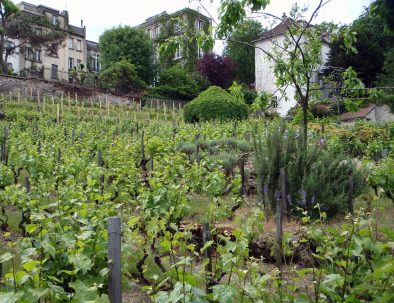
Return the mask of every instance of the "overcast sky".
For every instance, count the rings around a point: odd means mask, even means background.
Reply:
[[[80,26],[82,18],[87,28],[87,40],[98,41],[100,35],[107,29],[120,25],[127,25],[134,26],[144,22],[146,18],[165,11],[169,13],[188,7],[198,9],[198,1],[180,0],[112,0],[108,1],[86,0],[27,0],[26,2],[45,5],[60,10],[69,10],[70,24]],[[315,22],[328,21],[345,24],[350,23],[360,15],[366,6],[368,6],[373,0],[333,0],[323,8]],[[271,4],[267,7],[266,11],[280,16],[285,12],[289,12],[293,3],[296,2],[301,6],[308,5],[310,9],[317,5],[318,0],[271,0]],[[220,0],[201,0],[207,10],[217,19],[217,11]],[[15,4],[21,1],[14,0]],[[203,9],[200,10],[205,14]]]

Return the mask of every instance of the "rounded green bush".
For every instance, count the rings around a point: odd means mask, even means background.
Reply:
[[[247,118],[248,112],[247,105],[234,97],[221,88],[216,86],[211,86],[190,102],[184,107],[184,118],[185,122],[193,123],[194,122],[214,120],[228,120],[237,119],[239,120]]]

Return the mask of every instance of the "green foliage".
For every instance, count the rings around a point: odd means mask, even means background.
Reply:
[[[245,103],[239,101],[234,97],[219,87],[212,86],[202,93],[196,98],[187,104],[184,108],[184,118],[186,122],[191,122],[215,120],[245,119],[247,117],[248,113],[247,107]]]
[[[259,37],[263,31],[263,27],[259,21],[246,19],[242,22],[228,38],[228,41],[224,50],[224,55],[228,56],[238,63],[235,69],[235,74],[237,81],[249,85],[255,82],[255,49],[252,42]],[[240,42],[244,42],[246,44],[238,43]]]
[[[175,53],[178,48],[182,50],[182,63],[187,71],[193,73],[196,71],[196,66],[198,59],[198,47],[200,47],[206,52],[213,50],[214,41],[209,26],[211,22],[194,10],[186,8],[176,13],[172,14],[170,20],[166,17],[162,18],[161,23],[162,30],[160,36],[155,40],[159,46],[160,60],[160,68],[165,69],[179,63],[179,60],[174,60]],[[195,27],[195,21],[198,19],[204,22],[202,29],[198,31]],[[179,32],[175,32],[175,24],[179,28]]]
[[[260,188],[260,196],[266,204],[270,204],[274,210],[277,194],[280,188],[279,182],[280,168],[285,167],[288,177],[288,195],[290,212],[295,215],[301,215],[300,210],[306,211],[313,216],[319,216],[314,207],[317,203],[329,217],[347,210],[347,189],[351,178],[354,183],[354,192],[359,193],[362,188],[362,180],[353,163],[346,158],[343,154],[325,147],[325,143],[307,147],[309,151],[307,155],[303,154],[300,135],[295,130],[286,128],[284,124],[272,123],[264,133],[256,129],[254,133],[255,166],[258,177],[258,188]]]
[[[17,50],[24,51],[25,46],[43,48],[48,55],[53,56],[57,56],[58,48],[67,36],[68,24],[63,28],[53,25],[47,17],[28,13],[19,10],[17,6],[11,1],[5,0],[0,2],[0,53],[3,53],[0,57],[0,73],[10,73],[9,67],[7,62],[8,58],[14,54]],[[37,26],[44,26],[45,30],[40,33],[36,31]],[[16,39],[19,42],[11,45],[8,38]]]
[[[373,87],[376,82],[378,76],[382,71],[384,64],[385,56],[393,47],[394,37],[384,32],[385,25],[383,19],[377,16],[371,12],[371,8],[366,8],[365,12],[361,15],[348,27],[341,28],[338,38],[333,41],[331,45],[330,56],[328,65],[346,69],[351,66],[357,73],[363,82],[368,87]],[[355,37],[354,52],[347,52],[348,47],[346,46],[349,35]]]
[[[303,122],[303,113],[302,109],[303,108],[297,107],[295,113],[295,114],[292,120],[292,123],[296,125],[301,125]],[[307,118],[308,122],[310,122],[314,121],[314,117],[312,113],[308,110],[307,114]]]
[[[137,70],[134,64],[130,63],[128,60],[124,59],[120,61],[115,63],[114,63],[109,67],[101,72],[100,75],[101,85],[105,88],[112,88],[119,92],[123,93],[127,93],[134,89],[140,89],[145,87],[145,83],[138,77]]]
[[[99,45],[100,49],[100,57],[103,71],[109,68],[114,64],[122,60],[126,60],[134,64],[139,78],[143,80],[146,83],[151,83],[153,79],[153,50],[152,41],[144,31],[140,29],[127,26],[119,26],[105,31],[100,37]]]
[[[382,188],[388,197],[394,202],[394,160],[391,156],[379,162],[377,166],[367,166],[366,171],[367,169],[367,180],[368,184],[375,188]]]
[[[0,301],[20,303],[29,302],[108,302],[108,285],[107,218],[114,215],[122,217],[122,271],[125,284],[135,279],[145,282],[144,288],[154,302],[318,302],[391,302],[393,298],[393,231],[382,228],[368,215],[358,213],[333,226],[326,225],[324,209],[330,216],[333,206],[342,209],[347,190],[342,187],[352,173],[356,196],[359,187],[352,163],[335,150],[328,131],[344,132],[344,136],[351,136],[353,132],[368,143],[390,135],[390,128],[383,132],[381,126],[362,124],[351,130],[327,126],[327,145],[316,146],[316,133],[310,130],[310,151],[304,162],[299,159],[303,155],[297,126],[287,129],[278,122],[258,121],[251,127],[249,121],[238,121],[191,124],[143,120],[149,112],[145,107],[140,113],[126,106],[114,107],[105,116],[99,107],[64,106],[59,122],[55,117],[60,100],[55,99],[55,106],[34,102],[15,102],[8,100],[0,104],[6,115],[6,120],[0,120],[0,130],[6,127],[10,130],[7,139],[8,163],[0,163],[0,206],[9,208],[20,219],[21,210],[29,221],[22,224],[26,230],[26,236],[16,239],[6,232],[1,234],[6,250],[0,253],[0,264],[3,269]],[[247,141],[239,139],[250,133],[256,133],[256,156],[261,158],[264,164],[255,166],[275,181],[273,168],[287,164],[293,209],[296,214],[308,213],[319,218],[315,223],[308,217],[303,218],[304,225],[293,235],[285,232],[283,250],[291,272],[284,280],[284,273],[264,262],[264,255],[254,249],[259,241],[273,233],[263,230],[264,214],[260,205],[249,198],[243,206],[239,192],[241,179],[239,173],[227,174],[226,170],[235,166],[238,155],[253,152]],[[392,160],[383,160],[376,170],[383,178],[376,179],[376,184],[392,184]],[[145,154],[154,158],[154,170],[146,171],[141,160],[142,131],[144,132]],[[208,222],[211,240],[201,243],[201,228],[194,222]],[[233,208],[242,205],[242,209],[234,218],[229,227],[219,223],[233,215]],[[309,258],[308,267],[301,263],[292,263],[298,251]],[[6,222],[7,212],[0,215],[1,228]],[[195,154],[199,148],[199,157],[187,157],[190,150]],[[191,210],[200,208],[199,217]],[[306,278],[316,282],[305,285]],[[201,138],[192,143],[197,133]]]
[[[372,3],[371,7],[372,13],[379,16],[384,20],[385,26],[385,31],[393,35],[394,31],[394,4],[392,1],[388,0],[377,0]]]
[[[265,110],[272,104],[272,100],[273,98],[272,94],[263,91],[256,95],[256,96],[251,106],[252,110],[255,111]]]
[[[161,70],[159,74],[159,81],[158,85],[149,91],[154,95],[159,95],[159,96],[173,99],[186,100],[190,100],[196,97],[200,89],[198,84],[186,69],[182,65],[178,64],[166,69]]]
[[[377,86],[391,86],[394,81],[394,47],[388,51],[384,54],[384,60],[383,67],[380,74],[377,77]]]

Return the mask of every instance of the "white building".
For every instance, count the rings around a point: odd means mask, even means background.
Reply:
[[[282,117],[286,115],[289,110],[297,104],[295,97],[295,87],[289,86],[285,89],[287,100],[283,97],[276,84],[276,78],[274,74],[274,62],[270,59],[266,53],[273,53],[276,51],[280,51],[280,47],[283,47],[285,40],[285,34],[288,29],[289,19],[284,15],[281,23],[269,31],[262,34],[262,36],[254,42],[256,47],[255,56],[255,72],[256,82],[255,86],[257,91],[259,92],[263,91],[275,95],[278,101],[275,106],[275,109]],[[322,66],[327,62],[330,49],[327,40],[323,38],[323,44],[321,53],[322,59]],[[316,74],[316,81],[320,81],[318,79]]]

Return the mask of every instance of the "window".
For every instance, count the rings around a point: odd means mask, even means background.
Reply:
[[[15,46],[15,43],[9,40],[6,40],[5,44],[4,45],[4,49],[6,50],[12,48],[16,47]]]
[[[178,46],[178,48],[176,50],[174,57],[174,59],[178,59],[182,58],[182,50],[180,46]]]
[[[68,59],[68,68],[71,69],[74,67],[74,59],[70,57]]]
[[[148,31],[147,31],[149,36],[151,39],[154,38],[154,33],[153,29],[148,29]]]
[[[101,69],[101,67],[99,55],[98,53],[93,53],[92,60],[93,58],[92,63],[92,71],[97,72],[99,72]]]
[[[77,40],[76,50],[78,51],[82,51],[82,41],[78,39]]]
[[[77,59],[77,68],[80,69],[81,67],[81,60],[79,59]]]
[[[277,96],[273,96],[271,100],[272,109],[273,108],[277,108],[278,106],[278,100]]]
[[[161,31],[161,27],[160,26],[156,26],[155,29],[154,33],[154,37],[158,37],[159,36]]]
[[[58,65],[52,64],[51,69],[51,78],[54,79],[58,79]]]
[[[59,24],[58,16],[54,15],[52,17],[52,25],[54,26],[58,26]]]
[[[181,27],[179,22],[176,22],[174,26],[174,31],[176,32],[180,32],[181,31]]]
[[[42,61],[41,58],[42,60],[41,56],[42,52],[40,49],[35,49],[34,55],[34,59],[36,62],[40,62]]]
[[[203,30],[203,21],[202,21],[198,19],[196,19],[195,22],[195,29],[201,31],[199,30]]]
[[[32,48],[28,47],[26,47],[25,50],[25,59],[30,60],[34,60],[34,53]]]
[[[204,53],[203,49],[199,46],[198,45],[197,52],[197,56],[199,59],[203,57]]]
[[[74,39],[72,38],[68,38],[68,48],[70,49],[74,49]]]

